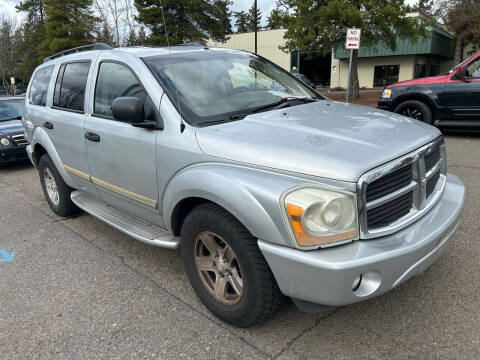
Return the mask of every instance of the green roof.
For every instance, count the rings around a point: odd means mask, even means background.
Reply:
[[[397,38],[397,46],[395,51],[391,50],[385,44],[381,43],[374,45],[360,47],[358,57],[377,57],[388,56],[411,55],[430,55],[442,57],[450,59],[454,57],[453,37],[450,33],[435,25],[433,25],[426,28],[431,33],[426,37],[420,37],[416,43],[406,39]],[[335,58],[342,59],[347,59],[349,56],[349,51],[345,49],[343,44],[337,47],[335,51]]]

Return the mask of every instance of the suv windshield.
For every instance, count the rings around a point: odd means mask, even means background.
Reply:
[[[1,100],[0,103],[0,121],[4,121],[13,120],[17,118],[17,117],[21,117],[23,113],[24,101],[25,100]]]
[[[263,58],[249,53],[227,50],[219,50],[209,51],[205,50],[185,53],[177,53],[170,56],[165,55],[145,57],[144,60],[156,77],[162,84],[173,103],[177,105],[177,94],[181,112],[188,122],[197,125],[223,121],[236,120],[256,111],[264,111],[286,102],[297,105],[309,101],[323,99],[320,95],[300,82],[291,74]]]

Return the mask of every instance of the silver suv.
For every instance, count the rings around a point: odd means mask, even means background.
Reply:
[[[143,243],[172,249],[181,248],[185,269],[197,295],[210,311],[227,322],[244,327],[260,322],[278,309],[286,295],[301,309],[313,312],[365,300],[384,293],[428,268],[445,248],[458,227],[465,196],[464,184],[454,175],[447,174],[445,144],[438,129],[407,117],[367,107],[337,103],[326,99],[282,69],[262,57],[247,52],[190,45],[165,48],[112,48],[99,44],[51,56],[35,70],[28,89],[24,119],[30,144],[27,150],[31,161],[39,171],[41,184],[51,209],[60,216],[68,216],[80,208]]]

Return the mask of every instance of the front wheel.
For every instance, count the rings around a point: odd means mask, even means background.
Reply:
[[[433,124],[433,118],[431,109],[423,102],[416,100],[409,100],[399,104],[394,110],[394,112],[429,124]]]
[[[44,154],[40,159],[38,167],[41,185],[46,199],[54,213],[63,217],[69,216],[79,211],[78,207],[73,203],[70,197],[72,190],[64,181],[54,164],[48,155]]]
[[[282,295],[270,269],[258,247],[256,240],[241,223],[225,210],[213,204],[207,203],[199,206],[192,210],[185,220],[181,231],[182,255],[185,269],[194,290],[202,302],[214,315],[231,324],[242,327],[248,327],[260,322],[275,312],[279,307],[282,301]]]

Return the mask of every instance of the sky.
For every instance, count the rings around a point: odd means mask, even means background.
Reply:
[[[15,5],[21,0],[0,0],[0,19],[4,14],[10,17],[16,16]],[[271,10],[276,7],[276,0],[257,0],[258,6],[262,13],[262,25],[266,24],[267,17]],[[231,10],[234,11],[248,10],[254,2],[254,0],[233,0],[233,5],[231,6]],[[412,4],[417,3],[417,0],[407,0],[407,3]]]

